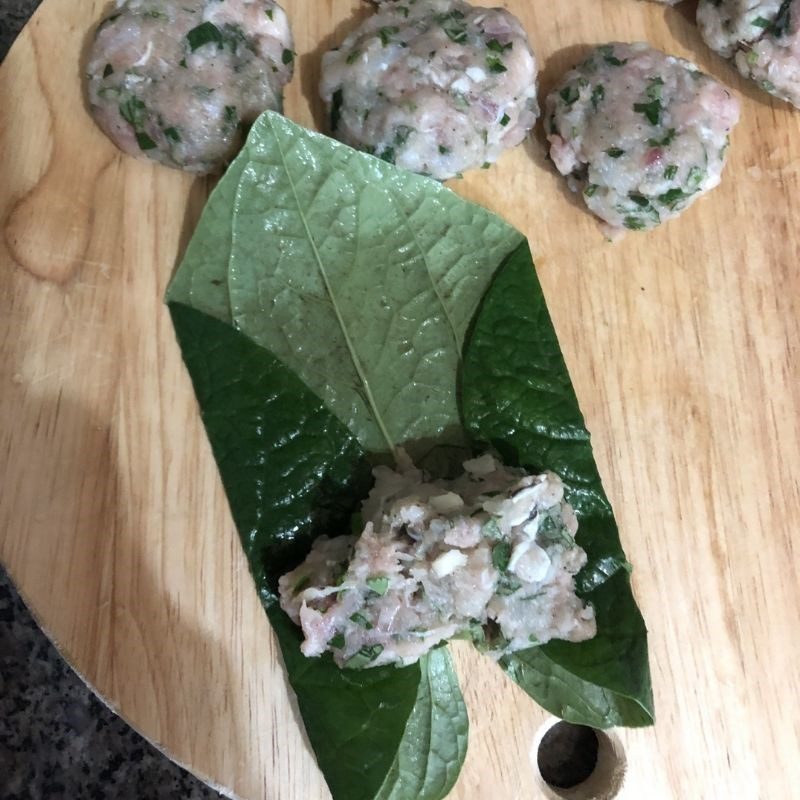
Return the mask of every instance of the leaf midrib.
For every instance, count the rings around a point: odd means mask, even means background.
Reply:
[[[301,206],[295,185],[278,132],[270,120],[270,126],[273,132],[284,170],[291,188],[295,203],[307,237],[312,249],[314,258],[317,265],[347,347],[348,352],[364,391],[367,400],[377,425],[394,459],[397,460],[398,453],[379,410],[363,367],[351,340],[330,282],[326,270],[304,212]]]

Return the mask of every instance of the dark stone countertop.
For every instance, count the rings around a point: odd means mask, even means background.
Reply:
[[[0,565],[0,799],[5,800],[178,800],[215,800],[222,797],[157,751],[101,702],[71,670],[33,620],[4,569]],[[14,39],[37,6],[40,0],[0,0],[0,60],[5,57]]]
[[[142,738],[100,701],[66,664],[32,618],[5,571],[0,566],[0,799],[5,800],[159,800],[217,800],[220,795],[176,765]]]

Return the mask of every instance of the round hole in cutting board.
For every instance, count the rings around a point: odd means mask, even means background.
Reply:
[[[552,719],[538,733],[531,754],[531,759],[537,772],[541,789],[548,800],[612,800],[619,792],[622,786],[626,769],[626,760],[621,743],[615,734]]]

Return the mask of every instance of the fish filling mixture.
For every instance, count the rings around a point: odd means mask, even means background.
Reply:
[[[551,471],[536,476],[501,464],[489,454],[464,462],[465,473],[454,480],[430,480],[404,457],[396,470],[381,466],[374,470],[375,484],[362,508],[363,532],[358,536],[319,537],[303,564],[279,579],[280,605],[304,633],[303,654],[316,657],[329,650],[339,666],[350,668],[412,664],[438,644],[454,637],[471,638],[480,649],[495,657],[557,638],[577,642],[596,635],[595,611],[575,594],[574,576],[586,562],[586,553],[574,542],[578,524],[572,507],[565,502],[563,481]]]

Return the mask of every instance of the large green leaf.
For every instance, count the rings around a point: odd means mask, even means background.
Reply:
[[[462,384],[462,410],[465,427],[477,439],[495,446],[510,462],[537,469],[546,468],[561,474],[567,486],[567,497],[577,511],[580,522],[578,541],[588,554],[588,562],[578,577],[579,592],[595,606],[598,623],[597,637],[581,644],[554,641],[540,648],[504,658],[502,664],[510,676],[546,708],[573,721],[598,727],[651,724],[654,718],[644,622],[631,593],[627,561],[622,550],[611,507],[601,485],[584,422],[533,265],[528,245],[524,243],[511,255],[486,293],[465,350]]]
[[[290,683],[295,691],[310,740],[334,798],[345,800],[371,800],[391,784],[395,794],[379,796],[398,800],[419,797],[429,800],[443,798],[458,774],[466,752],[467,714],[448,654],[440,650],[419,664],[400,670],[389,667],[360,671],[340,670],[329,656],[313,660],[300,655],[301,631],[291,623],[275,602],[277,577],[302,559],[319,533],[346,529],[355,504],[365,495],[363,450],[353,436],[324,406],[318,398],[268,352],[225,323],[175,301],[169,307],[236,524],[259,593],[278,638]]]
[[[504,660],[506,671],[547,708],[592,725],[643,724],[650,706],[644,625],[630,593],[627,568],[608,501],[602,491],[585,430],[523,237],[500,219],[428,179],[418,178],[268,113],[255,124],[245,148],[212,195],[166,297],[256,587],[275,630],[311,743],[335,800],[438,800],[449,791],[463,762],[467,735],[466,712],[449,656],[441,649],[407,670],[340,671],[330,658],[306,659],[299,652],[300,635],[275,602],[276,578],[303,558],[318,535],[342,533],[369,484],[367,458],[409,442],[464,443],[468,435],[496,446],[509,461],[554,469],[565,477],[581,522],[581,539],[590,561],[579,577],[581,590],[596,606],[600,631],[596,639],[580,645],[557,643]]]
[[[168,299],[201,308],[228,322],[272,353],[313,390],[371,453],[394,449],[397,444],[460,435],[455,379],[464,337],[479,302],[501,260],[521,241],[521,235],[493,214],[462,199],[434,181],[416,176],[297,126],[269,111],[255,123],[245,149],[222,182],[199,227],[199,245],[190,248],[168,294]],[[229,244],[213,268],[208,253],[218,254],[218,240]]]

